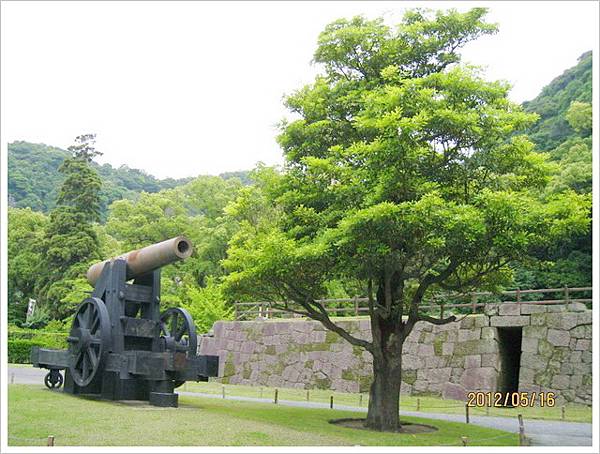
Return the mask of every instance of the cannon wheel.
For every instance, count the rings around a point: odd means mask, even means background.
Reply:
[[[59,370],[53,369],[48,372],[44,378],[44,382],[47,388],[51,389],[60,388],[63,383],[63,377]]]
[[[84,300],[77,309],[68,339],[70,345],[69,350],[72,356],[69,369],[75,383],[82,387],[90,384],[98,371],[102,368],[110,346],[110,319],[104,302],[98,298],[92,297]]]
[[[184,308],[169,308],[161,314],[160,321],[160,336],[166,351],[185,352],[188,358],[196,355],[197,345],[197,339],[195,326],[191,316]],[[185,382],[180,380],[175,380],[175,388],[180,386]]]

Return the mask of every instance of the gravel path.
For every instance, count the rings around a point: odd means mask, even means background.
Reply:
[[[533,446],[592,446],[592,424],[584,423],[525,419],[524,423],[525,431]],[[43,384],[43,379],[47,370],[28,367],[8,367],[8,373],[9,383],[22,384]],[[518,425],[517,418],[496,417],[488,416],[471,416],[470,420],[472,424],[518,433]],[[431,418],[457,422],[465,422],[464,416],[447,414],[409,411],[402,411],[401,415]],[[289,406],[313,408],[329,408],[329,404],[323,403],[298,401],[278,400],[279,404]],[[262,399],[258,398],[230,396],[226,399],[253,402],[273,403],[271,398]],[[210,398],[223,399],[220,395],[201,393],[177,391],[182,395],[200,396]],[[365,412],[366,408],[340,405],[334,405],[335,409],[359,412]]]

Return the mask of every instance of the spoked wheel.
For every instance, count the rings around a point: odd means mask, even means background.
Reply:
[[[101,299],[93,297],[84,300],[77,310],[68,339],[71,354],[71,364],[69,369],[75,383],[80,386],[86,386],[91,383],[97,373],[102,367],[110,346],[110,320],[105,304]]]
[[[192,317],[185,309],[179,308],[170,308],[161,314],[160,321],[160,334],[164,349],[167,351],[185,353],[186,358],[195,357],[197,348],[197,339],[195,327]],[[180,386],[185,382],[180,380],[175,380],[175,388]]]
[[[44,382],[47,388],[51,389],[60,388],[63,383],[63,377],[58,369],[52,369],[45,375]]]

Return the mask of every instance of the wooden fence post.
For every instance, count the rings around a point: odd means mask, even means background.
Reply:
[[[525,432],[524,431],[523,419],[521,414],[518,415],[519,429],[519,446],[525,446],[526,444]]]
[[[306,401],[309,402],[310,400],[310,390],[307,390],[306,393]]]
[[[278,390],[279,389],[275,388],[274,395],[274,403],[277,404],[278,402]]]
[[[520,288],[517,288],[516,293],[516,298],[517,304],[521,305],[521,293]]]
[[[354,310],[355,316],[357,316],[359,315],[358,298],[356,296],[353,298],[354,302]]]
[[[467,404],[465,404],[465,410],[466,424],[469,424],[470,422],[469,409],[469,405]]]
[[[333,409],[334,398],[332,394],[330,397],[330,409]]]
[[[224,399],[226,398],[226,394],[225,387],[226,386],[222,385],[222,398]]]
[[[564,404],[561,408],[561,419],[564,420],[565,420],[565,408]]]
[[[569,297],[570,297],[569,293],[569,289],[566,285],[564,288],[565,297],[565,301],[567,305],[569,302]]]
[[[47,446],[52,447],[54,446],[55,438],[53,435],[49,435],[47,439]]]
[[[421,408],[420,402],[420,398],[417,398],[416,409],[417,412],[420,411],[420,406]]]
[[[473,291],[471,294],[471,304],[472,314],[475,314],[476,310],[477,296]]]
[[[359,395],[359,407],[362,407],[363,403],[363,395],[361,392]]]

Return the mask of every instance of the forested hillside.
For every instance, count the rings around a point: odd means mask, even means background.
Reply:
[[[534,112],[540,115],[540,119],[529,131],[528,136],[535,142],[539,149],[546,151],[552,150],[573,135],[574,131],[570,126],[566,116],[568,110],[574,101],[586,103],[591,103],[592,95],[592,52],[588,51],[581,55],[577,65],[567,70],[548,85],[542,89],[541,93],[534,99],[523,103],[524,109],[529,112]]]
[[[523,104],[524,110],[537,113],[541,118],[527,131],[529,136],[539,150],[545,151],[549,157],[549,163],[553,166],[551,179],[545,191],[548,197],[568,191],[586,195],[591,201],[592,188],[592,52],[588,51],[581,55],[577,65],[568,69],[544,88],[536,98]],[[590,226],[586,234],[572,234],[568,240],[539,251],[536,255],[537,260],[517,266],[517,284],[523,288],[545,288],[565,285],[580,286],[591,286],[592,259],[591,210],[589,214]]]
[[[58,190],[63,180],[63,176],[57,170],[65,158],[71,155],[65,150],[43,144],[36,144],[23,141],[17,141],[8,145],[8,172],[9,206],[22,208],[28,207],[36,211],[47,213],[54,207]],[[102,219],[106,220],[107,208],[114,200],[133,198],[137,194],[143,191],[152,193],[182,185],[192,180],[192,178],[173,179],[169,178],[160,180],[142,170],[134,169],[124,166],[115,168],[108,164],[101,165],[93,163],[103,183],[101,194],[101,209]],[[223,173],[223,178],[239,178],[244,184],[248,184],[247,171]]]

